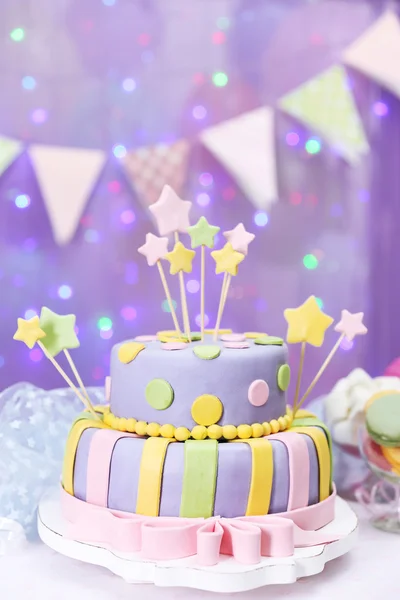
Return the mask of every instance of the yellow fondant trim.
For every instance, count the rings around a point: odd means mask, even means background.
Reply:
[[[246,439],[250,439],[257,438],[284,431],[290,427],[293,420],[293,416],[291,408],[287,407],[286,415],[280,417],[276,420],[262,423],[244,424],[238,426],[230,425],[219,426],[214,424],[207,427],[199,425],[193,427],[191,431],[185,427],[176,427],[171,424],[160,425],[156,423],[148,423],[144,421],[137,421],[133,418],[126,419],[115,416],[109,409],[109,407],[101,407],[104,409],[104,422],[113,429],[124,432],[126,431],[140,435],[147,435],[151,437],[160,437],[181,441],[185,441],[190,438],[199,440],[208,438],[217,440],[223,438],[229,440],[233,440],[237,438]]]
[[[173,440],[162,438],[150,438],[145,441],[141,458],[139,480],[136,507],[136,513],[147,516],[158,516],[160,501],[162,477],[166,452],[168,444]]]
[[[89,428],[106,429],[110,428],[108,425],[99,420],[89,419],[81,419],[74,424],[71,429],[67,441],[63,464],[62,483],[66,492],[72,495],[74,494],[73,482],[74,468],[76,453],[79,441],[84,431]]]
[[[329,445],[325,434],[323,430],[317,426],[313,426],[311,427],[293,427],[291,431],[305,434],[311,437],[316,448],[319,466],[319,500],[322,501],[330,496],[331,461]]]
[[[252,471],[250,488],[246,512],[246,516],[268,515],[271,496],[273,476],[273,452],[271,443],[266,438],[261,439],[241,440],[235,440],[235,443],[249,443],[252,453]]]

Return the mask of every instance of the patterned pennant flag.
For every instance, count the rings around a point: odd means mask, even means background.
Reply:
[[[23,144],[19,141],[6,137],[0,136],[0,175],[2,175],[6,170],[14,161],[21,153],[23,149]]]
[[[361,156],[367,152],[369,148],[362,122],[352,95],[344,68],[340,66],[335,66],[300,86],[280,99],[279,104],[282,110],[294,117],[323,138],[346,160],[351,163],[357,163]]]

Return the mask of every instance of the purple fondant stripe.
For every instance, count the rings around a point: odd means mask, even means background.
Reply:
[[[179,509],[181,502],[184,468],[184,461],[185,455],[183,449],[182,444],[178,443],[168,445],[167,451],[165,459],[163,472],[160,503],[159,516],[169,516],[179,514]]]
[[[276,440],[271,440],[273,451],[273,478],[269,513],[275,513],[284,512],[287,510],[289,494],[289,470],[288,451],[284,443],[275,439]]]
[[[117,443],[114,448],[111,462],[108,501],[108,508],[115,509],[135,513],[139,478],[141,457],[144,444],[144,440],[139,438],[122,438]]]
[[[219,443],[217,481],[214,508],[214,514],[222,517],[231,518],[240,515],[245,515],[247,506],[251,481],[252,465],[252,454],[250,444],[242,443]],[[235,471],[239,475],[235,478],[231,477]]]
[[[93,436],[99,430],[95,428],[89,428],[84,431],[80,437],[76,453],[74,469],[74,495],[81,500],[86,501],[87,474],[88,460],[91,443]]]

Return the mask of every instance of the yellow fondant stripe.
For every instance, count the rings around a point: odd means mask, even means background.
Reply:
[[[138,487],[136,507],[136,513],[147,516],[159,516],[159,510],[163,469],[167,447],[174,440],[163,438],[150,438],[145,441],[143,448],[140,466],[139,482]]]
[[[293,432],[305,434],[309,436],[313,441],[317,452],[319,467],[319,500],[322,501],[330,496],[331,462],[331,455],[327,438],[323,430],[319,427],[315,426],[316,427],[294,427],[289,431]]]
[[[250,488],[246,512],[246,516],[255,516],[268,514],[270,504],[273,476],[273,452],[271,443],[265,438],[260,439],[236,440],[232,443],[249,443],[252,453],[252,471]]]
[[[79,441],[84,431],[89,428],[106,429],[111,429],[101,421],[83,417],[77,418],[80,419],[75,421],[70,431],[67,441],[63,465],[62,483],[66,492],[72,495],[74,494],[73,479],[76,453]]]

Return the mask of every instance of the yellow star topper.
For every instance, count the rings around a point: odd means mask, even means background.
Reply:
[[[329,316],[322,312],[314,296],[310,296],[302,305],[295,309],[285,309],[284,316],[288,324],[287,337],[287,343],[293,343],[306,342],[314,346],[319,347],[323,344],[325,333],[329,326],[333,323],[333,319]]]
[[[44,338],[46,335],[44,331],[40,328],[40,320],[38,316],[36,316],[28,320],[18,318],[17,322],[18,326],[17,330],[12,338],[15,340],[24,342],[28,347],[28,348],[32,349],[38,340]]]
[[[230,243],[228,241],[222,249],[211,252],[211,257],[215,260],[216,264],[216,274],[226,272],[233,276],[237,275],[238,269],[238,265],[245,259],[244,255],[239,252],[235,251]]]
[[[192,262],[195,256],[195,251],[187,249],[181,242],[177,242],[175,245],[173,250],[165,255],[164,258],[170,262],[170,274],[176,274],[182,271],[189,273],[192,271]]]

